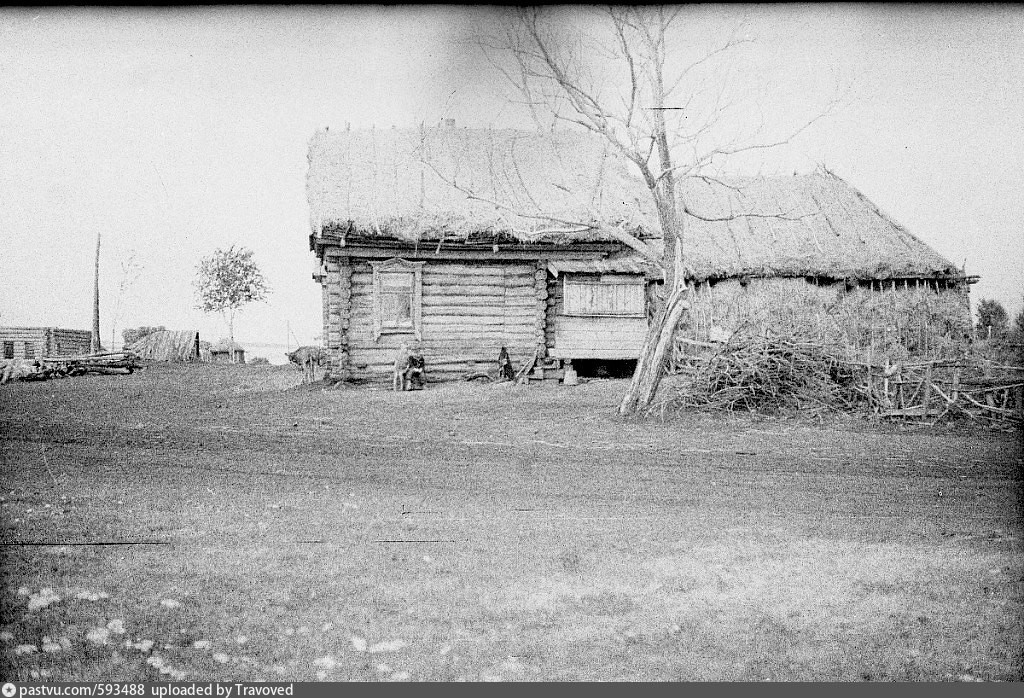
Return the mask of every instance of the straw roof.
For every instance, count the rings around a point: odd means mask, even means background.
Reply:
[[[222,339],[210,346],[210,353],[227,353],[241,351],[245,351],[243,347],[236,342],[234,342],[228,339]]]
[[[688,178],[681,181],[679,194],[687,210],[684,249],[686,260],[698,277],[767,276],[827,276],[833,278],[886,278],[962,276],[955,266],[893,220],[847,182],[825,169],[809,174],[779,177]]]
[[[557,243],[613,241],[604,231],[615,225],[634,231],[650,221],[648,196],[642,182],[599,140],[572,132],[547,133],[447,127],[405,130],[396,129],[343,132],[317,131],[310,142],[307,188],[313,231],[413,241],[457,240]]]
[[[605,259],[585,260],[564,260],[558,259],[548,262],[548,269],[556,276],[561,273],[612,274],[624,274],[643,275],[653,278],[660,278],[662,274],[661,268],[637,255],[622,255]]]
[[[156,361],[191,362],[200,360],[198,332],[194,330],[176,331],[166,330],[149,333],[127,347],[141,358]]]
[[[649,238],[660,237],[657,216],[648,190],[637,173],[601,139],[588,134],[564,131],[536,132],[446,127],[333,132],[318,130],[310,141],[307,192],[314,235],[372,238],[395,241],[429,241],[567,243],[614,241],[608,231],[617,228]],[[877,208],[851,185],[825,169],[810,174],[782,177],[683,178],[678,184],[680,201],[692,215],[684,215],[684,254],[693,277],[774,276],[816,276],[870,278],[962,276],[957,268]]]

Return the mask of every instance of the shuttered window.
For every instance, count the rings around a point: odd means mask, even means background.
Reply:
[[[373,269],[374,321],[374,339],[378,339],[383,334],[413,334],[417,339],[421,339],[422,267],[424,262],[410,262],[396,258],[383,262],[371,263]]]
[[[645,317],[644,277],[637,275],[577,275],[566,277],[564,284],[564,311],[565,315],[592,316]]]

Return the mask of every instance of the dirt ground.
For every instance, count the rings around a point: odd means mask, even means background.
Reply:
[[[130,376],[101,376],[0,387],[2,559],[0,675],[19,681],[120,680],[1022,680],[1024,662],[1021,441],[1018,435],[957,427],[938,429],[874,425],[848,417],[811,420],[691,414],[660,421],[625,421],[614,416],[623,381],[594,381],[576,387],[449,384],[405,394],[363,387],[329,391],[297,385],[300,375],[287,367],[158,365]]]

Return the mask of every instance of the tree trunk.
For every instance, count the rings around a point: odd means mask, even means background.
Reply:
[[[664,372],[666,355],[674,337],[677,326],[683,314],[691,306],[686,298],[687,288],[681,253],[681,244],[677,237],[675,244],[675,259],[672,268],[673,285],[668,299],[663,307],[655,315],[641,349],[640,356],[629,387],[619,406],[619,414],[624,415],[633,414],[649,405],[652,401]]]
[[[94,277],[94,290],[92,328],[91,349],[91,353],[97,353],[101,350],[100,333],[99,294],[99,272],[100,250],[100,232],[97,236]]]

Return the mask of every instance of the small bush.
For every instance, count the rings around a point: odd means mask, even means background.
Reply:
[[[269,360],[265,357],[253,357],[246,362],[250,365],[268,365],[270,364]]]

